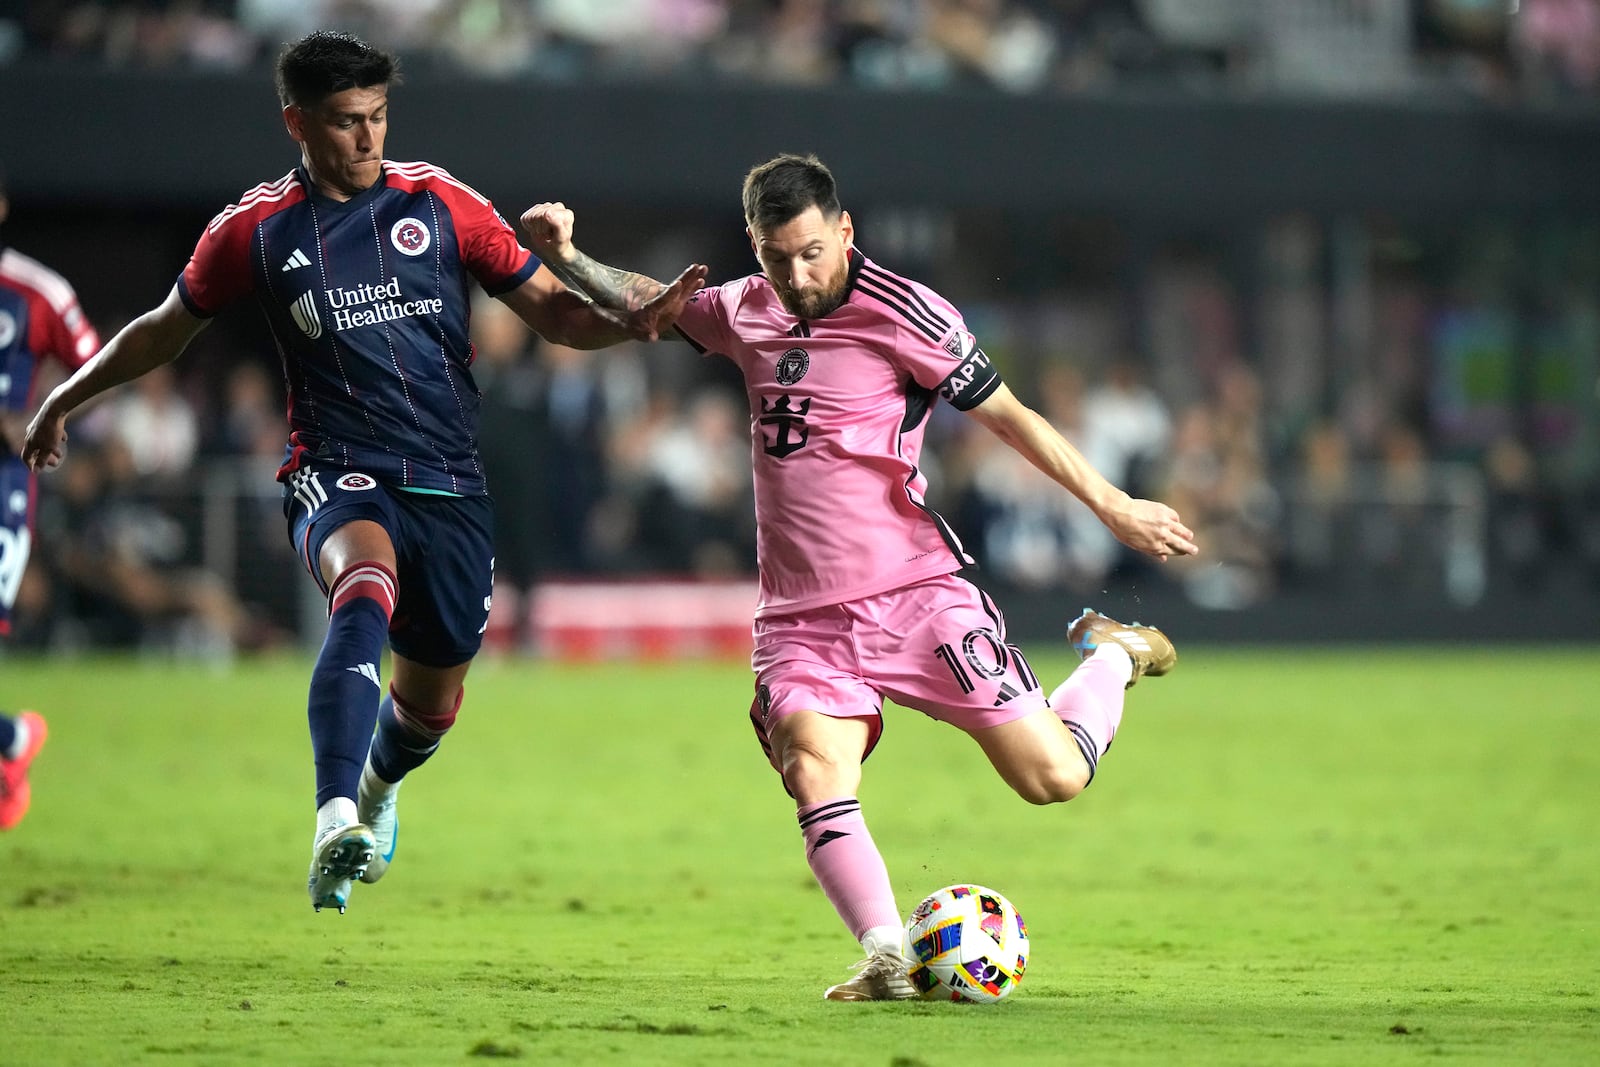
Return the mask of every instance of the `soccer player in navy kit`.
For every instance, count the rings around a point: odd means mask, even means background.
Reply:
[[[263,309],[281,355],[289,399],[290,438],[279,478],[292,542],[329,602],[329,627],[310,682],[309,719],[316,773],[317,818],[308,888],[314,908],[345,907],[354,881],[376,882],[388,867],[396,842],[395,794],[403,777],[429,757],[456,718],[468,669],[486,626],[493,571],[492,512],[476,447],[479,395],[469,370],[469,275],[549,340],[584,349],[658,336],[705,280],[705,267],[694,264],[656,298],[618,314],[568,290],[525,248],[489,202],[437,166],[383,159],[389,87],[396,79],[395,58],[347,35],[318,31],[286,48],[278,60],[277,83],[287,130],[302,151],[300,165],[280,179],[257,186],[211,221],[166,301],[131,323],[46,400],[28,430],[23,457],[35,471],[62,460],[67,415],[91,397],[175,358],[217,311],[250,295]],[[382,701],[378,665],[386,636],[392,653],[392,678]]]
[[[83,364],[99,347],[98,334],[81,309],[72,287],[59,273],[0,242],[0,435],[5,445],[5,455],[0,457],[0,635],[10,635],[12,612],[30,556],[35,500],[34,475],[17,456],[31,404],[40,382],[42,362],[50,358],[70,372]],[[0,714],[0,831],[12,829],[21,822],[32,801],[28,770],[48,737],[46,720],[34,710]],[[4,180],[0,174],[0,224],[10,212]]]

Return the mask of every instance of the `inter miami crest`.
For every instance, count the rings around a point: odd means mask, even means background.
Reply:
[[[782,355],[776,364],[776,380],[781,385],[787,386],[795,384],[806,374],[809,368],[809,355],[803,348],[792,348]]]

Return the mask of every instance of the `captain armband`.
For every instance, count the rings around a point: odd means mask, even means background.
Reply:
[[[946,377],[939,387],[939,394],[958,410],[966,411],[976,407],[994,393],[1002,383],[999,371],[985,352],[974,344],[960,364]]]

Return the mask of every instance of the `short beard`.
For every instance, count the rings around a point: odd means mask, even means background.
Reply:
[[[847,278],[842,277],[838,283],[825,289],[799,293],[793,290],[779,289],[778,294],[783,305],[794,316],[803,320],[815,320],[823,318],[835,311],[846,301]]]

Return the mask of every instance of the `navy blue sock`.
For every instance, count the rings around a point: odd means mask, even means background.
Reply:
[[[308,714],[315,765],[317,807],[336,797],[355,798],[377,715],[382,686],[377,668],[387,635],[389,616],[378,601],[362,595],[346,600],[332,612],[323,645],[311,679]]]
[[[9,715],[0,713],[0,756],[9,749],[15,741],[15,722]]]
[[[454,723],[461,701],[459,693],[454,706],[447,712],[437,715],[427,715],[396,700],[391,692],[382,702],[377,722],[377,732],[372,741],[371,758],[374,772],[386,782],[395,783],[424,762],[436,751],[442,737]]]

